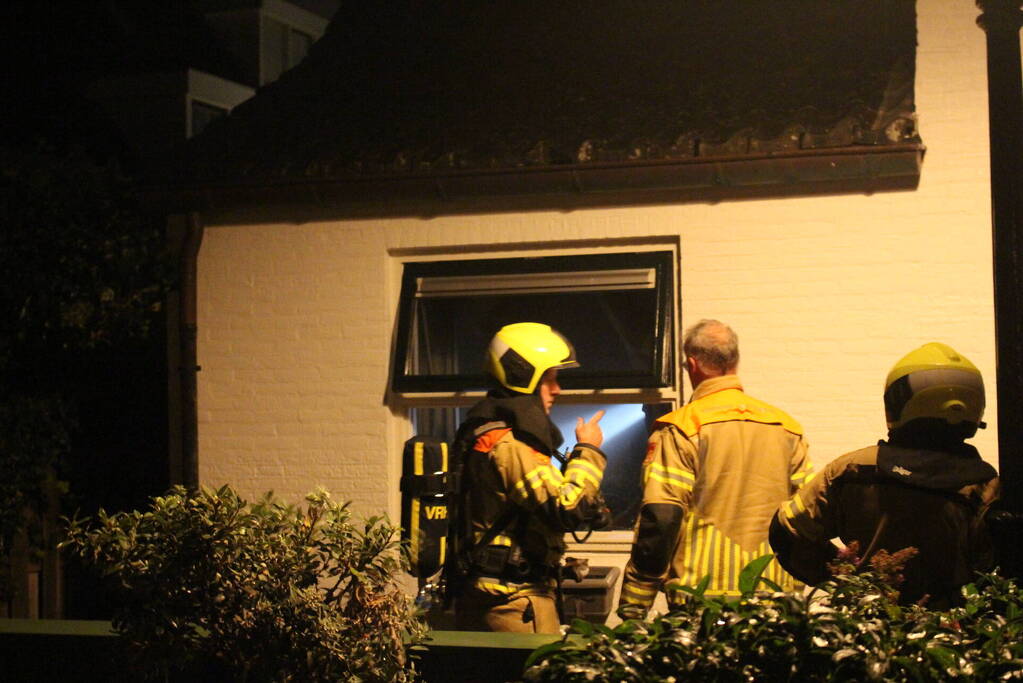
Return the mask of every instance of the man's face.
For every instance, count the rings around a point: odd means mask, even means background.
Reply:
[[[557,369],[550,369],[545,372],[540,381],[539,390],[539,394],[545,411],[548,415],[557,397],[560,393],[560,387],[557,380]]]

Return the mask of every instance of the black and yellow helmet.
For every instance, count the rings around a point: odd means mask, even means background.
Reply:
[[[530,394],[534,392],[546,370],[578,367],[573,346],[566,338],[546,324],[524,322],[503,326],[491,340],[487,355],[487,370],[502,386],[516,392]]]
[[[966,430],[970,437],[980,425],[985,406],[985,392],[981,373],[970,361],[946,344],[930,342],[909,353],[896,363],[887,376],[884,397],[888,427],[893,430],[917,418],[938,418],[951,425],[970,424],[973,428]]]

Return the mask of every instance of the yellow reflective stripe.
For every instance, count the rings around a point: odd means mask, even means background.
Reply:
[[[581,497],[583,492],[582,488],[578,486],[570,484],[566,484],[559,492],[559,500],[564,507],[571,507],[575,505]]]
[[[420,549],[420,526],[419,522],[420,512],[420,500],[414,497],[411,502],[410,519],[411,517],[411,527],[409,531],[410,537],[410,552],[414,562],[418,561]]]
[[[565,484],[565,480],[561,473],[548,466],[546,466],[539,469],[539,477],[541,481],[550,484],[553,488],[558,489]]]
[[[648,473],[648,477],[667,485],[682,489],[688,491],[692,491],[694,487],[686,482],[676,479],[671,479],[651,470]]]
[[[791,475],[790,480],[795,483],[805,479],[805,483],[810,481],[814,475],[814,468],[812,462],[805,462],[801,469]]]
[[[567,484],[559,490],[558,497],[560,503],[564,506],[570,506],[579,499],[581,492],[581,488],[575,485]]]
[[[695,476],[691,471],[675,467],[662,465],[659,463],[653,463],[656,465],[665,469],[670,474],[677,475],[695,484]]]
[[[802,512],[806,512],[807,508],[798,493],[793,496],[785,506],[785,514],[787,518],[791,519]]]
[[[533,490],[538,489],[543,486],[545,482],[551,484],[553,488],[558,489],[563,485],[564,479],[560,473],[554,470],[549,465],[544,465],[531,470],[525,474],[524,479]]]
[[[753,549],[746,551],[714,525],[698,519],[693,515],[688,515],[683,534],[674,563],[681,568],[680,575],[667,582],[666,586],[694,586],[708,576],[709,580],[706,595],[738,595],[738,580],[741,570],[754,559],[773,553],[768,541],[762,541]],[[796,585],[794,580],[781,566],[776,559],[772,559],[763,572],[763,576],[786,590],[793,590]],[[685,600],[687,595],[676,590],[666,590],[669,601],[673,605]]]
[[[519,589],[499,583],[487,581],[483,579],[477,579],[477,586],[482,589],[488,589],[507,594],[512,593]]]
[[[667,467],[659,463],[651,463],[650,472],[650,476],[664,482],[666,478],[677,482],[688,490],[692,490],[695,478],[691,472],[673,467]]]
[[[477,577],[475,581],[475,586],[481,590],[501,593],[507,595],[527,591],[534,593],[542,593],[550,591],[555,588],[555,584],[553,580],[549,583],[505,583],[492,577]]]
[[[503,534],[499,534],[493,538],[489,545],[510,546],[512,542],[510,537]],[[482,532],[477,535],[482,538],[483,534]]]
[[[417,441],[414,447],[414,474],[419,475],[424,474],[423,456],[424,448],[423,442]]]
[[[729,552],[728,586],[738,585],[738,578],[742,568],[740,565],[741,557],[741,549],[738,544],[732,543]]]
[[[594,480],[599,482],[603,475],[602,471],[594,464],[582,458],[574,458],[569,463],[567,469],[568,477],[572,474],[578,474],[586,478]]]
[[[539,470],[533,470],[526,473],[523,480],[533,489],[539,488],[542,484],[542,476]]]
[[[573,472],[568,474],[567,481],[572,484],[581,488],[589,484],[594,488],[600,489],[600,481],[589,474],[585,472]]]
[[[714,572],[718,579],[717,583],[719,587],[723,588],[727,587],[727,578],[726,549],[731,543],[730,539],[727,539],[722,532],[716,532],[715,567]]]
[[[681,566],[686,567],[692,566],[693,560],[695,556],[695,546],[694,533],[696,516],[693,514],[688,514],[685,523],[685,530],[681,559],[682,563]]]
[[[653,603],[656,596],[656,591],[648,591],[629,584],[624,584],[622,590],[620,599],[627,603],[646,607]]]
[[[410,552],[414,562],[418,562],[420,550],[420,525],[419,521],[421,509],[421,503],[419,497],[414,497],[411,502],[410,516],[411,520],[410,537]],[[422,441],[417,441],[414,446],[413,463],[414,475],[422,475],[424,470],[423,463],[423,455],[424,445]]]
[[[648,607],[654,602],[655,597],[653,596],[648,597],[634,594],[628,591],[623,590],[620,599],[623,602],[630,604]]]
[[[643,587],[643,586],[629,582],[626,582],[623,586],[623,590],[633,594],[645,596],[656,596],[657,590]]]
[[[597,476],[602,476],[602,470],[596,466],[593,462],[581,457],[576,457],[571,460],[568,467],[581,467],[590,471]]]
[[[653,602],[644,600],[625,594],[621,595],[621,601],[627,604],[634,605],[642,607],[648,607]]]
[[[576,469],[577,470],[570,470],[565,477],[571,482],[579,486],[584,486],[586,482],[592,483],[593,487],[599,489],[600,485],[600,480],[589,473],[589,472]]]
[[[549,465],[541,465],[527,472],[522,479],[516,482],[513,492],[518,494],[521,501],[528,502],[530,490],[537,491],[542,489],[555,491],[562,503],[568,505],[573,505],[583,493],[582,489],[583,484],[576,481],[578,475],[585,475],[585,471],[579,470],[574,472],[572,477],[568,479]],[[595,486],[599,488],[599,482],[594,482]]]
[[[702,559],[700,577],[707,576],[712,574],[712,562],[711,553],[713,541],[713,528],[708,525],[704,524],[701,529],[702,541],[702,552],[701,550]]]

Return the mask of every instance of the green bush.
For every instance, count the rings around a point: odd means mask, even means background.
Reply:
[[[424,631],[408,599],[394,583],[406,563],[397,538],[397,529],[375,516],[359,527],[353,524],[346,504],[333,503],[324,491],[308,495],[306,507],[285,506],[270,495],[251,505],[226,487],[191,493],[180,487],[152,501],[151,509],[70,521],[63,545],[116,582],[122,600],[112,624],[128,646],[131,667],[138,676],[192,680],[200,676],[239,681],[407,681],[415,677],[406,658],[404,640],[419,641]]]
[[[684,605],[666,615],[655,615],[648,621],[628,620],[613,629],[576,620],[573,625],[574,636],[538,649],[528,660],[525,681],[651,682],[696,681],[967,681],[1023,680],[1023,596],[1015,583],[992,573],[963,588],[964,605],[947,611],[932,611],[918,605],[900,605],[893,584],[907,555],[876,554],[869,571],[854,573],[852,563],[837,567],[844,572],[807,595],[781,592],[760,575],[771,556],[760,557],[744,569],[742,580],[743,595],[740,599],[706,596],[707,579],[698,586],[682,589],[691,595]]]

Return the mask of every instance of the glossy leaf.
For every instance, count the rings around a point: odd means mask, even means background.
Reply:
[[[741,570],[738,583],[740,592],[745,595],[753,592],[761,579],[761,575],[774,556],[769,554],[755,559],[748,564]]]

